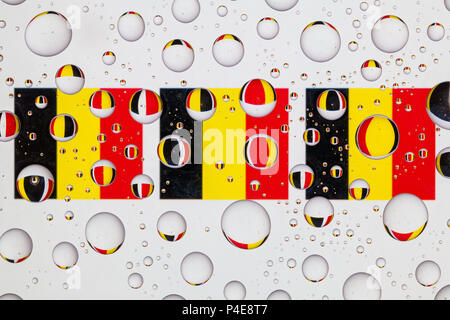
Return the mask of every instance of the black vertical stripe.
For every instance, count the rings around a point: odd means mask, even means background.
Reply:
[[[450,177],[450,153],[444,153],[440,156],[440,160],[439,163],[441,171],[446,177]]]
[[[53,175],[55,179],[54,190],[49,198],[56,198],[56,141],[50,136],[49,127],[52,118],[56,116],[56,89],[15,88],[15,113],[19,118],[21,125],[21,130],[15,141],[15,180],[21,170],[27,166],[33,164],[39,164],[47,168]],[[48,104],[46,108],[40,109],[35,106],[35,98],[41,95],[45,96],[48,100]],[[16,188],[16,179],[14,182],[15,198],[20,199],[21,197]],[[36,133],[37,139],[32,142],[29,138],[29,133]]]
[[[316,196],[322,196],[331,199],[348,199],[348,151],[345,147],[348,143],[348,111],[339,119],[335,121],[330,121],[325,119],[319,115],[316,105],[319,95],[327,89],[306,89],[306,128],[316,128],[320,133],[320,140],[318,144],[314,146],[310,146],[306,145],[306,164],[312,168],[315,174],[312,186],[306,190],[306,198],[310,199]],[[331,176],[330,170],[333,165],[339,165],[343,170],[343,176],[337,179]],[[341,92],[348,102],[348,89],[335,89]],[[333,136],[338,137],[339,141],[338,145],[331,145],[331,139]],[[328,192],[324,192],[324,187],[328,187]],[[339,147],[342,147],[342,151],[339,151]],[[326,131],[329,127],[329,132]],[[326,167],[323,166],[326,162]]]
[[[247,152],[244,152],[244,155],[246,163],[251,163],[250,158],[249,160]],[[245,143],[244,148],[244,150],[248,150],[249,145],[249,141],[248,139]]]
[[[391,233],[391,232],[389,228],[385,225],[384,224],[385,229],[390,236],[395,239],[397,238]]]
[[[300,188],[301,186],[301,172],[294,172],[292,175],[292,180],[296,188]]]
[[[40,176],[36,176],[37,179],[38,177],[38,181],[34,183],[31,180],[31,178],[26,178],[24,181],[24,188],[25,192],[30,200],[30,201],[35,202],[39,202],[45,192],[44,193],[47,184],[44,177]]]
[[[65,128],[64,126],[65,132],[64,131],[65,135],[64,137],[68,137],[73,135],[75,129],[75,125],[74,121],[71,117],[67,116],[64,116]]]
[[[184,43],[179,39],[175,39],[174,41],[173,39],[172,45],[181,45]]]
[[[173,235],[168,235],[164,234],[165,237],[167,241],[173,242],[175,240],[175,236]]]
[[[74,78],[75,77],[79,77],[81,78],[82,76],[80,70],[78,69],[79,68],[73,65],[71,65],[72,70]]]
[[[165,159],[166,162],[170,165],[177,165],[180,161],[180,156],[181,156],[179,143],[178,140],[174,139],[167,139],[169,140],[165,140],[162,150],[163,150],[163,155]]]
[[[326,99],[326,109],[332,111],[341,109],[340,108],[340,98],[338,94],[336,92],[332,91],[328,93]]]
[[[160,120],[160,139],[173,134],[179,134],[191,144],[191,161],[181,168],[176,169],[168,167],[160,163],[160,199],[202,199],[202,159],[197,155],[201,155],[201,149],[202,147],[200,143],[202,139],[202,125],[192,119],[188,114],[186,110],[186,99],[188,95],[193,89],[181,89],[161,89],[160,94],[164,108]],[[176,127],[179,122],[183,123],[183,128],[179,129]]]
[[[139,185],[137,184],[133,184],[132,186],[132,190],[133,194],[137,197],[141,197],[142,195],[139,191]]]
[[[310,217],[311,221],[315,227],[320,227],[318,228],[322,227],[324,220],[324,218],[316,217]]]
[[[442,119],[446,121],[450,121],[450,108],[449,110],[450,105],[449,100],[450,102],[450,82],[443,82],[436,86],[431,94],[429,101],[429,107],[433,114]]]
[[[138,109],[139,103],[139,99],[142,93],[142,91],[137,91],[132,97],[130,104],[130,108],[133,113],[138,114],[139,112],[139,107]]]
[[[397,149],[399,141],[399,133],[398,128],[394,121],[393,122],[390,118],[389,120],[392,125],[393,129],[395,132],[395,138],[393,146],[390,152],[394,152]]]
[[[2,120],[3,116],[6,120],[6,116],[2,113],[0,113],[0,123],[1,125],[3,118]]]
[[[114,181],[116,177],[116,171],[114,168],[112,171],[111,183],[114,182]]]
[[[368,193],[368,189],[366,188],[362,188],[361,195],[361,199],[365,199],[367,197]]]
[[[240,91],[239,97],[240,101],[243,101],[244,100],[243,93],[244,95],[244,90],[243,90],[251,80],[247,82],[243,85],[243,86]]]
[[[214,102],[211,95],[209,91],[205,89],[201,89],[200,96],[200,111],[207,111],[211,110],[211,106],[212,106]]]
[[[315,131],[311,130],[309,131],[308,131],[306,136],[306,140],[311,143],[315,141]]]

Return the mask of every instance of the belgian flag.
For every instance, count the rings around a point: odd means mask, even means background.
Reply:
[[[314,146],[306,146],[306,162],[315,171],[315,179],[313,184],[306,192],[308,199],[317,196],[322,196],[332,199],[353,199],[348,189],[351,182],[358,179],[364,179],[370,185],[370,192],[366,200],[388,200],[399,193],[412,193],[424,200],[435,200],[435,170],[434,161],[435,147],[435,125],[426,114],[426,103],[429,89],[336,89],[344,95],[348,106],[345,115],[336,121],[329,121],[321,117],[317,110],[317,100],[321,93],[328,89],[306,89],[306,127],[319,129],[321,142]],[[340,178],[333,177],[334,173],[330,168],[338,164],[344,171]],[[381,159],[367,156],[372,154],[376,155],[383,152],[392,154]],[[374,115],[376,120],[370,120]]]
[[[132,145],[137,148],[137,152],[142,149],[142,125],[133,120],[129,114],[128,105],[132,95],[140,89],[85,88],[75,95],[67,95],[54,88],[41,89],[27,88],[16,88],[15,93],[15,113],[19,117],[22,127],[20,134],[15,140],[15,175],[16,179],[21,170],[30,164],[39,164],[47,168],[55,178],[55,185],[54,190],[50,198],[63,199],[135,199],[130,186],[133,178],[142,172],[142,162],[140,158],[130,158],[127,146]],[[92,114],[89,107],[90,99],[93,93],[103,89],[114,99],[116,107],[112,115],[106,118],[98,118]],[[60,122],[65,125],[58,129],[51,126],[51,121],[55,116],[61,114],[69,114],[76,120],[77,132],[74,138],[68,141],[62,142],[54,140],[51,136],[51,131],[70,129],[66,122]],[[101,186],[95,183],[91,176],[92,165],[99,160],[110,160],[116,168],[114,182],[107,186]],[[34,105],[38,96],[44,96],[47,100],[47,106],[41,109]],[[15,198],[21,198],[16,189]],[[33,139],[29,138],[33,133]]]
[[[289,121],[288,112],[284,109],[288,103],[288,89],[276,89],[277,104],[274,110],[264,118],[254,118],[245,114],[239,103],[240,88],[209,89],[215,96],[217,103],[217,108],[213,117],[203,122],[195,121],[189,116],[186,110],[186,100],[189,94],[194,89],[161,89],[160,93],[164,108],[160,121],[160,139],[173,134],[182,135],[191,144],[191,161],[181,168],[174,169],[160,164],[160,199],[283,199],[288,199],[288,158],[289,140],[287,131],[281,132],[282,127],[288,125]],[[255,164],[273,161],[274,165],[267,169],[260,170],[249,165],[249,157],[259,157],[253,159]],[[245,153],[246,142],[257,134],[266,135],[274,140],[253,140],[249,153]],[[255,180],[259,182],[259,188],[254,188]],[[272,158],[277,152],[277,158]],[[276,143],[277,148],[273,147]]]

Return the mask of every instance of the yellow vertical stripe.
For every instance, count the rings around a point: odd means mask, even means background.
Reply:
[[[246,168],[244,154],[244,150],[246,135],[246,116],[239,104],[239,95],[240,89],[210,89],[217,99],[217,110],[212,118],[203,122],[203,164],[202,169],[203,181],[202,185],[203,193],[203,199],[245,199],[246,195]],[[225,164],[222,170],[217,169],[215,165],[217,161],[221,161]],[[225,95],[229,95],[230,99],[227,103],[221,98]],[[232,177],[233,181],[228,183],[228,177]],[[234,107],[234,112],[229,111],[231,107]]]
[[[107,167],[103,167],[103,179],[102,183],[109,185],[113,180],[114,172],[113,168]]]
[[[305,217],[308,223],[312,226],[314,226],[314,225],[313,221],[312,221],[310,216],[306,215],[305,216]]]
[[[192,111],[202,112],[201,111],[201,89],[195,89],[195,90],[191,92],[190,97],[189,106]]]
[[[269,83],[265,81],[261,81],[261,83],[264,89],[265,97],[265,103],[270,103],[274,101],[275,99],[275,94],[273,89]]]
[[[441,163],[441,156],[443,155],[438,155],[437,159],[436,160],[436,167],[439,173],[443,176],[445,176],[442,171],[440,163]]]
[[[18,181],[18,189],[19,193],[24,199],[29,200],[29,198],[26,192],[25,191],[24,182],[24,178],[23,178]]]
[[[371,119],[370,125],[365,135],[365,141],[369,150],[369,154],[375,157],[380,157],[384,155],[388,154],[392,152],[392,148],[396,139],[397,133],[392,126],[391,122],[387,119],[383,117],[376,117]],[[379,143],[384,141],[387,143]]]
[[[408,240],[412,240],[418,237],[422,232],[426,225],[425,223],[423,226],[422,226],[418,229],[412,233]]]
[[[276,146],[273,140],[269,138],[268,143],[268,152],[269,156],[268,158],[266,167],[269,167],[273,165],[277,159],[278,155],[278,151]]]
[[[248,244],[248,249],[254,249],[259,247],[259,245],[260,247],[262,243],[266,241],[265,240],[268,238],[266,237],[257,242],[256,243]]]
[[[143,196],[144,198],[149,196],[153,193],[154,187],[152,184],[150,186],[149,184],[149,189],[148,194],[143,194]]]
[[[73,77],[74,75],[73,71],[73,67],[71,65],[67,65],[65,66],[64,66],[61,72],[60,77]]]
[[[168,163],[166,157],[165,159],[164,150],[164,146],[167,140],[164,140],[164,143],[160,143],[158,146],[158,154],[161,162],[162,162],[167,165]]]
[[[392,156],[379,160],[373,160],[368,158],[361,154],[357,147],[355,138],[357,129],[361,122],[370,116],[378,114],[387,116],[392,120],[392,112],[393,106],[392,99],[392,89],[349,89],[349,183],[357,179],[364,179],[370,184],[370,194],[366,200],[386,200],[392,198]],[[374,100],[380,99],[380,105],[375,105]],[[348,199],[352,199],[350,195]]]
[[[109,93],[106,91],[101,91],[101,109],[108,109],[112,108],[112,100]]]
[[[165,46],[164,49],[165,49],[171,46],[174,41],[175,40],[173,40],[169,41]]]
[[[57,114],[66,113],[72,115],[76,120],[79,126],[77,135],[72,140],[65,142],[57,142],[57,199],[63,199],[68,196],[71,199],[100,199],[100,187],[93,182],[90,175],[90,170],[92,165],[95,161],[100,160],[100,144],[97,140],[97,135],[100,134],[100,119],[91,114],[89,107],[89,100],[91,95],[99,89],[88,89],[84,89],[74,95],[67,95],[57,90]],[[67,188],[69,185],[73,186],[73,190],[68,192]],[[82,177],[77,177],[77,172],[82,172]],[[61,149],[65,149],[65,153],[60,152]]]

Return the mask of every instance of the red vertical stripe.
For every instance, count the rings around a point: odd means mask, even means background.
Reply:
[[[9,113],[5,112],[3,115],[5,118],[5,137],[8,137],[14,135],[16,131],[16,126],[17,128],[16,122],[14,116]]]
[[[330,217],[329,215],[324,225],[322,226],[327,226],[332,220],[334,216],[335,215],[331,215]]]
[[[146,114],[149,115],[156,113],[159,111],[159,103],[157,98],[153,92],[151,91],[146,91],[146,104],[147,102]]]
[[[281,133],[281,125],[289,125],[289,113],[285,111],[285,107],[288,103],[289,93],[289,89],[275,89],[277,97],[277,103],[275,109],[267,116],[263,118],[257,118],[246,116],[247,139],[254,134],[266,134],[272,137],[278,143],[278,159],[274,166],[268,169],[262,170],[255,169],[246,164],[246,195],[247,199],[277,199],[281,200],[288,199],[288,181],[289,173],[288,164],[289,138],[288,140],[289,133]],[[262,186],[257,192],[252,190],[249,183],[254,180],[258,180]]]
[[[356,138],[360,137],[364,137],[363,139],[359,139],[359,147],[361,151],[362,152],[367,155],[371,154],[370,153],[368,149],[368,148],[365,137],[366,137],[367,131],[372,119],[367,119],[367,120],[363,122],[359,128],[358,133],[357,131],[358,137]]]
[[[53,191],[53,181],[49,179],[48,182],[48,188],[47,192],[44,197],[44,199],[48,199],[52,193]]]
[[[104,174],[104,170],[103,166],[98,166],[94,168],[94,170],[93,174],[97,183],[101,185],[104,185],[105,183]]]
[[[392,229],[391,231],[395,238],[401,241],[407,241],[410,237],[412,234],[413,233],[409,233],[403,234],[405,233],[400,233],[394,232]]]
[[[248,84],[243,98],[246,102],[255,105],[264,104],[265,102],[265,96],[264,87],[261,82],[260,80],[255,79]]]
[[[305,181],[304,185],[306,186],[310,186],[310,184],[312,184],[313,175],[311,173],[307,172],[305,172],[304,177]]]
[[[55,135],[56,135],[55,132],[55,127],[54,129],[55,121],[51,121],[50,124],[50,132]]]
[[[94,108],[97,109],[103,109],[102,106],[102,93],[100,92],[96,94],[94,92],[94,96],[92,102]]]
[[[426,111],[426,103],[428,94],[431,89],[393,89],[393,119],[399,130],[400,135],[399,146],[393,155],[393,196],[402,193],[410,193],[415,195],[424,200],[435,200],[435,166],[434,162],[435,148],[435,125],[429,118]],[[408,163],[405,158],[406,152],[414,152],[414,161]],[[419,149],[425,149],[429,152],[427,158],[423,159],[419,157]],[[418,138],[421,133],[425,133],[425,140],[422,141]],[[412,106],[411,111],[406,111],[407,104]]]
[[[124,148],[129,144],[134,144],[142,152],[142,145],[143,126],[132,119],[129,113],[129,102],[132,96],[138,89],[110,89],[106,88],[105,90],[111,93],[116,103],[116,108],[114,113],[109,117],[100,120],[100,129],[107,137],[106,141],[100,145],[100,158],[111,161],[116,166],[116,177],[113,183],[109,186],[101,187],[100,194],[100,199],[135,199],[130,188],[131,180],[137,175],[142,173],[142,164],[141,157],[131,160],[127,159],[123,153]],[[120,133],[112,133],[112,126],[116,123],[120,124],[122,128]],[[112,147],[117,147],[115,153]]]
[[[141,184],[141,196],[146,197],[149,193],[150,189],[150,185],[148,184]]]
[[[191,45],[187,42],[182,40],[183,43],[190,49],[192,49]]]
[[[61,77],[62,72],[64,68],[65,67],[61,67],[58,71],[56,77],[56,78]]]

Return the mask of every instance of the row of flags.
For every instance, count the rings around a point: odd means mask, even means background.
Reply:
[[[388,200],[400,193],[412,193],[425,200],[435,199],[435,126],[426,113],[426,100],[430,89],[370,89],[336,88],[331,94],[325,89],[306,89],[306,130],[304,138],[309,142],[306,148],[306,164],[314,170],[314,181],[306,193],[308,199],[318,195],[333,199],[352,199],[348,189],[353,180],[363,179],[370,185],[370,191],[366,200]],[[86,88],[73,95],[67,95],[54,88],[16,88],[15,93],[15,114],[19,117],[22,129],[15,141],[15,170],[16,178],[22,169],[31,164],[41,164],[53,174],[55,186],[51,199],[134,199],[131,180],[143,172],[142,160],[143,148],[143,126],[130,116],[129,101],[138,89]],[[276,89],[276,107],[268,116],[257,118],[249,116],[239,107],[240,88],[209,89],[214,95],[217,104],[214,116],[206,121],[194,121],[186,109],[186,100],[193,88],[160,89],[163,108],[159,124],[159,139],[175,134],[184,137],[189,143],[191,160],[181,168],[172,168],[160,163],[160,199],[288,199],[289,183],[289,89]],[[326,120],[328,111],[345,112],[338,119]],[[377,154],[394,147],[393,154],[381,159],[376,158]],[[75,133],[74,138],[68,141],[57,141],[53,138]],[[330,101],[341,106],[335,110],[327,110]],[[114,183],[97,183],[106,177],[113,177]],[[106,160],[114,165],[93,166],[101,160]],[[106,117],[93,116],[110,112],[112,107],[115,111]],[[93,111],[90,106],[94,101],[98,109]],[[55,120],[56,115],[69,115]],[[16,199],[21,195],[16,191]]]

